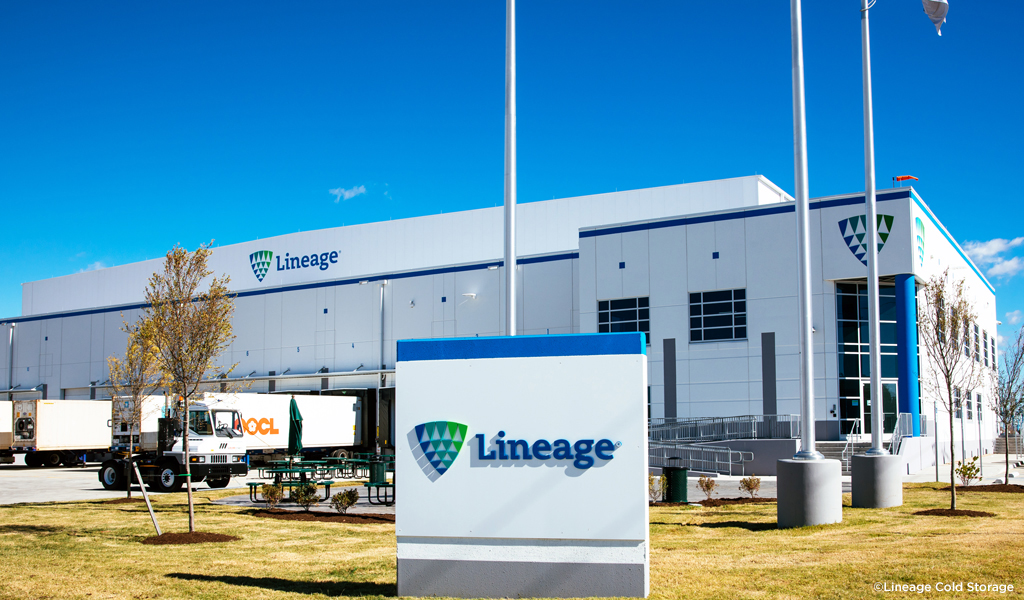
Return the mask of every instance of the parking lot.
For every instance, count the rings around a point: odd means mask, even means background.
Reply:
[[[14,504],[18,503],[85,500],[121,497],[125,495],[125,491],[108,491],[103,488],[98,479],[99,463],[90,463],[83,467],[32,468],[25,466],[22,455],[18,455],[14,464],[0,466],[0,504]],[[234,477],[227,487],[245,490],[247,481],[257,481],[255,469],[246,478]],[[205,483],[196,483],[192,489],[208,489]],[[139,486],[134,485],[133,490],[141,493]]]

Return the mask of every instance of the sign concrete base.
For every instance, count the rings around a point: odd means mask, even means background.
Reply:
[[[858,508],[883,508],[903,505],[903,461],[900,456],[890,455],[862,455],[853,455],[851,466],[852,506]]]
[[[838,460],[808,460],[780,459],[777,463],[777,515],[779,529],[838,523],[842,521],[842,498],[841,465]]]

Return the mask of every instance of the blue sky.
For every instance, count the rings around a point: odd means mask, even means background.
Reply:
[[[0,187],[6,234],[0,248],[0,317],[20,314],[20,283],[160,256],[176,242],[191,248],[210,239],[226,244],[303,230],[499,205],[503,194],[504,2],[469,0],[457,2],[275,2],[159,3],[3,2],[0,7]],[[760,173],[793,192],[789,3],[518,1],[519,198],[521,202]],[[893,174],[917,175],[916,188],[960,242],[970,242],[998,292],[1003,335],[1024,306],[1024,241],[1015,176],[1024,162],[1021,65],[1024,41],[1012,16],[1017,3],[955,1],[939,38],[917,0],[880,0],[871,12],[878,183],[887,188]],[[863,190],[863,167],[859,1],[804,3],[810,194],[818,196]]]

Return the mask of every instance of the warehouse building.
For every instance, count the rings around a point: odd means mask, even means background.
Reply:
[[[522,204],[518,205],[517,335],[643,331],[649,339],[649,417],[659,419],[799,414],[796,224],[794,199],[762,176],[754,176]],[[215,248],[210,261],[215,272],[229,274],[237,296],[233,344],[220,363],[238,365],[228,377],[249,379],[250,391],[385,389],[402,389],[393,372],[397,339],[505,335],[502,207],[297,233]],[[974,335],[974,359],[995,370],[996,305],[993,288],[912,187],[878,192],[883,407],[889,429],[901,418],[912,430],[906,452],[913,471],[932,464],[936,429],[941,457],[948,459],[948,417],[919,383],[915,293],[921,282],[946,269],[965,279],[979,316]],[[162,259],[143,262],[23,284],[23,315],[3,320],[7,343],[0,347],[0,376],[15,397],[96,398],[108,395],[106,357],[124,351],[126,337],[118,328],[141,313],[147,277],[162,266]],[[821,440],[845,440],[868,408],[865,207],[862,193],[814,199],[810,209],[817,434]],[[969,453],[990,448],[997,433],[987,390],[973,390],[957,421]],[[453,393],[473,393],[452,382]]]

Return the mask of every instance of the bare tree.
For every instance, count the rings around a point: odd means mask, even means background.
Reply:
[[[158,349],[155,344],[152,322],[144,318],[132,324],[123,321],[122,330],[129,334],[124,358],[120,359],[115,355],[107,358],[110,380],[114,393],[113,404],[116,418],[127,433],[127,449],[128,459],[125,464],[126,469],[125,478],[127,490],[127,497],[131,498],[132,465],[131,460],[134,453],[136,435],[141,445],[142,420],[149,415],[145,414],[146,400],[156,392],[164,383],[164,376],[159,363]]]
[[[1017,333],[1015,339],[1004,348],[1002,365],[997,367],[997,372],[994,376],[995,380],[994,390],[991,405],[1001,425],[1006,438],[1005,451],[1005,468],[1004,481],[1008,481],[1009,469],[1009,450],[1010,436],[1014,429],[1015,421],[1024,411],[1024,326]],[[998,361],[993,356],[994,364],[998,365]]]
[[[962,396],[977,388],[983,382],[983,372],[972,351],[969,338],[970,327],[977,320],[964,280],[953,280],[948,269],[940,275],[932,277],[923,287],[923,301],[919,310],[918,328],[921,344],[924,348],[926,360],[922,361],[922,383],[931,393],[936,402],[940,402],[949,415],[950,447],[950,471],[951,509],[956,510],[954,419],[955,412],[961,409]]]
[[[233,299],[228,290],[229,276],[215,277],[207,265],[212,243],[200,246],[195,252],[189,252],[177,244],[166,256],[163,273],[157,272],[151,277],[146,291],[147,317],[151,322],[162,368],[170,379],[170,388],[181,400],[183,407],[183,444],[190,533],[195,531],[195,525],[188,437],[189,423],[189,407],[201,398],[200,388],[204,379],[216,372],[226,374],[233,370],[235,365],[223,371],[215,363],[216,359],[233,341],[231,318],[234,310]],[[205,281],[208,288],[200,290]]]

